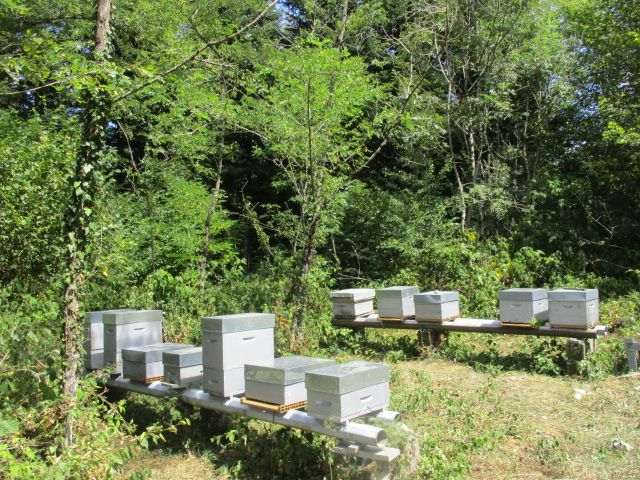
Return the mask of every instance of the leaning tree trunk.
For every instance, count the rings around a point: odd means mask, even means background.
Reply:
[[[214,215],[217,209],[221,185],[221,179],[223,164],[222,156],[221,155],[217,162],[217,175],[214,190],[211,195],[211,202],[208,209],[206,217],[202,257],[200,264],[200,284],[201,292],[204,292],[208,275],[207,268],[210,256],[211,226]]]
[[[71,183],[71,197],[67,215],[66,229],[68,250],[67,269],[65,280],[62,310],[64,325],[64,352],[63,393],[67,403],[65,425],[65,443],[67,447],[73,444],[74,408],[78,382],[80,359],[83,350],[82,339],[82,330],[83,320],[80,314],[80,304],[79,291],[83,283],[90,227],[95,204],[95,198],[98,182],[98,170],[101,152],[105,142],[106,122],[109,103],[102,84],[98,84],[93,90],[87,90],[82,118],[82,136],[74,173]],[[102,62],[108,49],[108,36],[111,0],[98,0],[96,14],[96,31],[94,53],[97,62]]]

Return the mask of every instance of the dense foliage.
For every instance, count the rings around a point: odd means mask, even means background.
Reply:
[[[74,327],[84,311],[118,307],[165,309],[167,340],[199,341],[199,316],[251,309],[278,313],[278,350],[346,352],[399,359],[419,353],[403,339],[360,342],[330,327],[329,288],[366,285],[407,284],[461,290],[465,315],[496,316],[496,292],[506,286],[593,286],[601,289],[604,321],[619,335],[638,333],[640,270],[639,116],[640,7],[635,0],[433,0],[281,0],[271,7],[263,0],[111,0],[110,21],[103,51],[96,39],[96,4],[79,0],[0,0],[0,473],[19,478],[106,478],[132,453],[133,441],[163,438],[157,424],[137,431],[122,412],[125,404],[108,402],[92,376],[80,381],[76,392],[62,376],[75,372],[72,353],[79,341]],[[561,374],[563,366],[557,343],[535,340],[524,346],[525,356],[501,360],[489,341],[457,336],[439,353],[469,363]],[[584,374],[616,374],[625,368],[620,345],[611,342],[584,365]],[[77,441],[71,449],[62,424],[75,417]],[[314,440],[305,438],[304,454],[313,456]],[[219,446],[238,443],[228,436],[217,437]],[[332,459],[321,460],[317,471],[327,471]]]

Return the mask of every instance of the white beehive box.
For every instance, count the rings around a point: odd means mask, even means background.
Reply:
[[[431,291],[418,294],[413,296],[415,307],[415,320],[421,322],[429,322],[438,323],[459,318],[460,314],[459,307],[459,292],[455,291]]]
[[[305,374],[305,382],[307,390],[307,410],[308,414],[319,420],[343,423],[354,418],[384,409],[390,402],[389,375],[388,365],[376,363],[355,361],[311,371]]]
[[[192,347],[181,349],[164,351],[162,355],[162,359],[164,367],[165,382],[180,386],[185,387],[202,382],[203,377],[202,354],[202,347]]]
[[[375,296],[375,289],[345,289],[331,292],[330,296],[332,303],[334,316],[339,318],[343,317],[347,318],[351,318],[372,313],[374,309],[373,304]]]
[[[597,289],[558,289],[549,292],[549,318],[551,326],[557,328],[589,328],[595,325],[599,322],[599,293]]]
[[[412,286],[395,286],[376,290],[376,295],[378,302],[378,314],[381,319],[404,319],[415,315],[415,308],[413,296],[419,293],[418,287]]]
[[[245,314],[229,315],[202,318],[202,324],[204,380],[203,388],[210,393],[226,397],[244,392],[244,364],[249,363],[262,363],[270,361],[274,358],[274,335],[275,315],[263,313],[243,313]]]
[[[104,335],[103,314],[116,312],[131,311],[128,309],[116,309],[112,310],[96,311],[87,312],[85,317],[84,328],[84,336],[85,364],[85,368],[93,370],[103,368],[104,364]]]
[[[105,365],[115,365],[115,373],[121,373],[122,365],[122,359],[121,355],[122,349],[147,345],[162,343],[162,328],[163,312],[159,310],[129,310],[125,311],[110,312],[103,314],[104,334],[104,359]]]
[[[277,358],[264,364],[245,364],[245,394],[248,398],[264,402],[282,405],[306,401],[307,397],[305,383],[305,373],[335,364],[335,360],[298,356],[291,356]]]
[[[503,290],[499,292],[499,304],[500,320],[502,323],[525,324],[529,324],[533,318],[541,320],[548,320],[548,290],[543,288],[513,288],[511,289]]]
[[[191,345],[174,343],[161,343],[127,348],[122,349],[122,371],[123,377],[140,382],[148,382],[152,380],[161,380],[164,376],[164,371],[162,359],[163,351],[191,347]]]

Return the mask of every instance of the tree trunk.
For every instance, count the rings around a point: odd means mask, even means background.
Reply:
[[[315,251],[316,238],[319,224],[320,217],[317,213],[310,224],[305,242],[299,267],[297,282],[293,292],[295,296],[293,300],[294,308],[294,318],[293,316],[290,338],[290,349],[293,351],[298,351],[300,342],[302,339],[300,328],[303,322],[304,311],[307,304],[308,290],[308,275],[310,271]]]
[[[205,222],[205,227],[203,248],[202,257],[200,265],[200,284],[201,292],[204,292],[207,276],[207,267],[209,260],[209,251],[211,232],[211,223],[214,215],[217,209],[221,184],[221,177],[223,165],[223,160],[221,155],[217,162],[217,174],[215,186],[211,196],[211,201]]]
[[[68,245],[67,273],[64,286],[62,316],[64,324],[63,357],[65,361],[63,375],[63,392],[66,403],[65,442],[66,447],[73,445],[74,407],[78,384],[80,358],[83,350],[83,320],[80,314],[80,296],[79,291],[83,283],[90,225],[94,208],[98,179],[97,175],[100,159],[100,154],[104,147],[108,106],[108,96],[99,85],[95,91],[87,92],[85,108],[83,112],[82,136],[73,178],[70,186],[72,193],[67,215],[66,230]],[[111,0],[99,0],[96,13],[96,32],[94,54],[97,61],[101,62],[108,50],[109,17],[111,4]]]

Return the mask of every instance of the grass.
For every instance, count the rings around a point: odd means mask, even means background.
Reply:
[[[421,449],[414,478],[454,479],[458,478],[489,479],[533,478],[538,479],[636,479],[640,470],[640,393],[640,376],[633,374],[596,380],[584,380],[563,376],[553,376],[517,371],[480,371],[475,367],[433,357],[397,362],[392,365],[392,408],[401,412],[405,423],[412,429]],[[244,469],[229,469],[229,458],[219,454],[220,448],[213,443],[200,454],[193,450],[171,455],[160,450],[145,453],[128,464],[127,474],[142,470],[147,473],[141,477],[161,480],[182,478],[219,479],[238,476],[242,478],[271,478],[250,469],[251,455],[260,456],[259,449],[244,451]],[[285,459],[292,443],[271,431],[266,440],[280,442]],[[630,451],[612,448],[613,439],[620,439],[635,447]],[[322,449],[329,445],[321,444],[311,448]],[[318,477],[326,476],[329,471],[321,471]],[[246,448],[237,443],[232,448]]]

